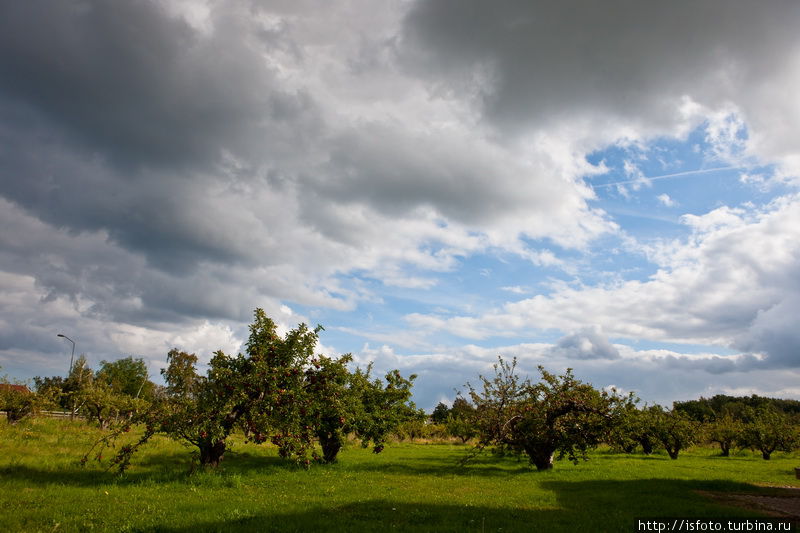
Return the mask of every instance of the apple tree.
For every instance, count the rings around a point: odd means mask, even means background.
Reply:
[[[588,450],[598,444],[608,431],[616,408],[625,401],[614,393],[599,391],[589,384],[576,380],[570,368],[560,377],[540,367],[541,380],[536,383],[520,378],[516,372],[516,359],[509,364],[500,359],[495,366],[495,376],[491,379],[481,376],[482,388],[481,392],[469,385],[472,402],[475,406],[479,442],[476,450],[492,445],[527,455],[531,464],[539,470],[552,469],[554,457],[567,457],[576,464],[579,458],[586,459]]]
[[[770,460],[772,453],[776,451],[791,451],[797,448],[800,441],[797,429],[788,415],[769,405],[763,405],[756,408],[746,407],[743,414],[745,420],[740,439],[741,444],[745,447],[760,451],[764,460]]]
[[[371,380],[369,370],[349,372],[350,354],[335,359],[316,355],[315,349],[321,327],[311,330],[304,323],[282,336],[278,334],[276,324],[257,308],[244,352],[232,357],[219,350],[213,355],[204,376],[197,372],[197,356],[174,349],[168,353],[168,365],[162,372],[166,385],[164,393],[155,397],[151,405],[103,440],[108,444],[134,423],[142,423],[146,430],[139,442],[121,447],[114,460],[121,470],[127,467],[133,453],[156,433],[162,433],[197,448],[200,465],[215,467],[221,462],[230,444],[229,438],[234,430],[241,429],[248,440],[257,443],[270,442],[276,446],[280,456],[307,466],[313,461],[334,461],[344,442],[345,436],[352,431],[365,444],[373,441],[376,452],[382,448],[382,440],[414,405],[408,403],[412,378],[405,379],[396,371],[388,373],[386,387],[378,380]],[[316,451],[316,442],[322,446],[322,457]]]
[[[649,409],[648,414],[651,418],[655,435],[659,442],[663,445],[671,459],[676,460],[680,451],[694,444],[698,439],[700,430],[699,423],[693,420],[683,411],[676,409],[668,411],[657,405]]]

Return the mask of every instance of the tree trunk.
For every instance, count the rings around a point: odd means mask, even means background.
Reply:
[[[762,450],[762,456],[764,460],[770,460],[771,456],[771,451],[768,451]]]
[[[537,471],[551,470],[553,467],[554,450],[549,449],[545,450],[539,449],[526,449],[526,452],[529,456],[531,463],[535,465]]]
[[[725,457],[729,457],[730,451],[730,444],[728,443],[724,443],[720,442],[721,450],[721,456]]]
[[[642,439],[640,442],[644,454],[649,455],[653,453],[653,446],[652,442],[648,439]]]
[[[679,453],[680,448],[667,448],[667,452],[671,460],[677,460]]]
[[[627,454],[632,454],[635,450],[636,446],[635,442],[634,444],[623,445],[622,448],[623,452]]]
[[[214,441],[202,441],[198,446],[200,450],[200,464],[204,466],[210,466],[214,468],[218,467],[223,458],[226,448],[225,439]]]
[[[335,461],[338,453],[343,445],[338,435],[331,433],[325,433],[318,435],[318,437],[323,452],[323,460],[327,463],[331,463]]]

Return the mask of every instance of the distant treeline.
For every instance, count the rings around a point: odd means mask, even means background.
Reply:
[[[728,415],[740,420],[746,417],[747,408],[756,409],[763,407],[771,407],[794,418],[800,418],[800,401],[795,400],[764,397],[756,395],[738,397],[725,395],[716,395],[710,398],[702,398],[695,400],[673,402],[673,406],[675,410],[683,412],[692,419],[700,422],[709,421],[714,421],[721,417]]]

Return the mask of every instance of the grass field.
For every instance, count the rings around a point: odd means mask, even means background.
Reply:
[[[800,462],[796,454],[777,453],[770,462],[746,451],[729,458],[718,457],[712,448],[696,448],[673,462],[664,455],[625,456],[597,450],[586,463],[558,462],[552,472],[537,472],[513,458],[485,455],[467,468],[455,464],[468,448],[449,444],[394,444],[378,455],[354,446],[344,450],[337,464],[301,470],[278,459],[274,449],[236,442],[218,472],[191,472],[190,450],[165,439],[157,439],[135,458],[133,466],[123,477],[107,471],[95,461],[82,468],[77,462],[100,431],[75,420],[34,419],[12,426],[0,422],[0,531],[401,531],[632,531],[634,518],[665,516],[722,517],[761,516],[754,511],[718,504],[695,491],[730,493],[770,491],[762,486],[800,486],[792,471]]]

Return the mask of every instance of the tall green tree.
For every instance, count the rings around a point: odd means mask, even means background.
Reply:
[[[113,392],[135,398],[151,399],[155,388],[154,384],[149,379],[146,363],[142,358],[134,358],[130,356],[110,362],[104,360],[100,362],[100,367],[95,375],[95,381],[104,384]]]
[[[439,402],[436,406],[432,412],[431,417],[432,422],[437,424],[441,424],[445,422],[449,416],[450,408],[445,404],[443,402]]]

